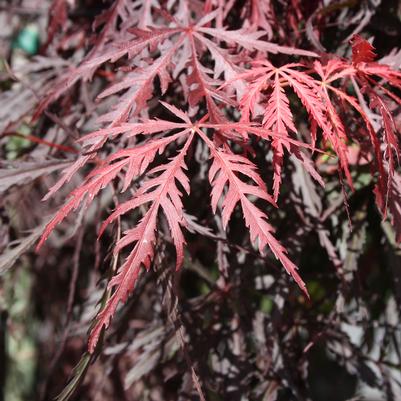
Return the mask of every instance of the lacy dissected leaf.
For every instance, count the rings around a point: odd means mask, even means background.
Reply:
[[[248,121],[251,115],[255,118],[259,113],[263,92],[270,88],[271,90],[266,103],[264,103],[263,122],[266,129],[272,130],[276,135],[281,135],[283,139],[273,141],[272,146],[274,150],[274,198],[278,198],[281,180],[281,171],[283,159],[283,148],[290,149],[290,134],[297,132],[289,105],[289,100],[283,88],[284,84],[290,87],[300,100],[308,114],[311,122],[321,128],[324,137],[331,145],[339,157],[341,166],[344,170],[351,185],[352,184],[347,161],[345,138],[335,124],[329,124],[326,106],[322,99],[318,83],[310,76],[301,70],[302,65],[292,63],[276,69],[269,61],[257,62],[255,67],[248,72],[240,75],[241,78],[251,79],[251,89],[241,100],[240,106],[243,112],[242,120]],[[314,146],[316,139],[312,129],[312,145]]]
[[[126,246],[133,245],[132,251],[119,271],[109,283],[109,288],[116,290],[98,316],[89,341],[89,350],[93,352],[103,327],[107,327],[116,309],[119,302],[124,302],[133,288],[142,266],[149,269],[154,253],[156,223],[159,211],[163,211],[171,231],[171,235],[177,251],[177,269],[182,265],[184,254],[183,248],[185,241],[181,228],[185,223],[180,191],[177,186],[177,182],[189,194],[189,183],[184,171],[185,167],[184,158],[193,137],[190,130],[190,121],[184,113],[173,106],[164,104],[167,109],[185,123],[179,123],[157,120],[149,120],[142,123],[127,124],[117,129],[104,129],[88,135],[89,141],[100,140],[104,141],[110,136],[124,134],[130,137],[138,135],[151,135],[164,131],[179,130],[176,134],[148,140],[134,147],[120,150],[112,154],[88,175],[83,184],[73,191],[68,202],[64,205],[47,225],[38,245],[38,249],[57,225],[82,204],[87,205],[95,198],[99,191],[107,186],[119,175],[122,182],[122,191],[126,191],[132,184],[132,180],[146,172],[158,153],[162,153],[168,145],[184,137],[186,141],[182,149],[168,164],[156,166],[147,172],[147,179],[135,193],[133,198],[119,206],[104,223],[100,231],[100,235],[110,223],[120,216],[128,212],[135,212],[148,203],[152,204],[136,227],[127,231],[122,239],[116,244],[115,251],[117,253]],[[67,175],[72,172],[68,168]]]
[[[286,250],[277,240],[273,235],[274,231],[272,227],[267,221],[267,216],[248,199],[248,196],[253,196],[267,201],[274,204],[273,200],[267,192],[264,182],[256,171],[256,166],[249,160],[239,155],[234,154],[226,150],[219,149],[197,128],[198,133],[206,142],[210,150],[213,161],[212,165],[209,171],[209,179],[212,186],[211,200],[212,208],[215,213],[220,199],[223,198],[221,206],[222,210],[222,215],[223,227],[227,227],[229,221],[238,202],[241,206],[246,225],[250,232],[251,241],[258,244],[259,251],[263,253],[266,246],[269,246],[271,250],[276,257],[282,264],[286,270],[294,279],[301,289],[308,296],[305,284],[297,272],[297,268],[286,255]],[[246,176],[254,183],[252,184],[245,182],[239,178],[239,173]],[[226,194],[222,194],[226,188]]]
[[[200,42],[205,45],[205,46],[210,53],[215,63],[213,68],[214,78],[216,80],[223,74],[226,81],[232,80],[241,70],[235,61],[235,58],[230,54],[228,50],[222,48],[212,41],[205,36],[195,32],[193,36]],[[234,81],[233,84],[239,96],[243,94],[245,87],[243,83],[239,81]],[[195,60],[192,61],[194,64]],[[192,51],[194,48],[192,46]]]
[[[262,28],[266,32],[269,39],[271,39],[273,35],[273,25],[275,22],[275,17],[272,2],[268,1],[258,0],[251,1],[252,7],[250,19],[253,26]]]
[[[203,69],[196,53],[194,39],[210,51],[215,62],[214,71],[215,78],[224,72],[226,79],[230,79],[237,71],[234,63],[226,50],[219,45],[222,41],[231,45],[238,45],[249,51],[267,51],[271,52],[314,56],[314,53],[275,44],[259,39],[265,35],[265,31],[252,31],[245,28],[235,31],[229,31],[219,28],[210,28],[210,24],[219,14],[217,10],[203,17],[194,25],[188,22],[189,26],[181,26],[174,20],[175,27],[168,28],[164,27],[143,27],[143,21],[135,27],[128,27],[128,31],[137,38],[130,40],[126,40],[119,38],[115,31],[116,17],[127,19],[126,12],[126,0],[119,0],[108,10],[96,20],[95,27],[104,24],[103,30],[94,47],[83,62],[77,67],[72,67],[54,86],[47,97],[39,105],[36,113],[37,117],[49,104],[53,102],[81,79],[86,80],[90,79],[96,69],[108,62],[114,63],[127,54],[129,59],[139,56],[135,61],[132,73],[103,92],[102,97],[110,95],[124,89],[128,89],[123,98],[117,105],[118,109],[108,114],[105,120],[119,121],[127,118],[131,110],[135,105],[139,111],[151,96],[154,89],[153,81],[156,76],[160,77],[162,93],[166,91],[170,80],[167,68],[171,63],[174,55],[180,54],[179,68],[174,71],[176,75],[187,63],[192,63],[194,70],[199,70],[194,76],[198,81],[198,85],[208,88],[206,75],[199,72]],[[119,40],[111,45],[107,45],[106,41],[110,30]],[[145,61],[150,52],[154,60],[150,63]],[[144,4],[146,16],[152,3]],[[160,51],[159,55],[154,54],[158,46]],[[240,83],[237,83],[237,91],[241,90]],[[208,98],[209,109],[213,107]],[[165,45],[164,41],[170,41],[170,45]],[[207,93],[203,87],[203,96],[207,95]],[[180,38],[173,39],[178,33]],[[214,41],[210,40],[207,36],[212,37]],[[185,50],[179,50],[183,45]],[[190,52],[186,51],[189,47]]]
[[[367,131],[379,176],[376,191],[376,197],[379,207],[385,215],[388,194],[388,190],[395,167],[395,161],[394,154],[399,160],[399,149],[395,125],[388,103],[392,102],[401,103],[397,95],[379,83],[376,78],[384,79],[391,85],[398,89],[401,88],[400,73],[387,66],[372,62],[359,64],[354,66],[340,60],[330,60],[324,67],[319,61],[315,61],[314,66],[322,81],[321,86],[321,94],[328,110],[328,115],[335,131],[343,140],[350,137],[351,132],[346,132],[345,126],[330,96],[335,95],[339,100],[350,105],[357,113]],[[354,87],[359,91],[359,84],[362,88],[357,99],[346,90],[336,87],[339,81],[349,79],[354,80]],[[378,136],[373,124],[372,116],[378,110],[384,135]],[[366,103],[363,98],[363,94],[367,95],[370,101]],[[384,161],[388,167],[384,168]],[[363,105],[359,104],[362,99]],[[381,142],[384,146],[382,150]]]
[[[274,79],[272,93],[268,101],[266,109],[263,118],[263,124],[266,129],[271,130],[276,134],[288,136],[290,131],[296,133],[297,131],[293,122],[293,117],[289,105],[289,101],[285,94],[280,82],[280,77],[278,73],[274,73]],[[274,150],[274,158],[273,163],[275,171],[274,172],[274,199],[277,201],[279,193],[281,181],[281,172],[283,160],[283,144],[289,152],[289,143],[279,139],[272,141],[272,146]]]
[[[370,106],[378,110],[382,118],[383,124],[383,129],[385,136],[385,157],[388,162],[390,176],[394,172],[395,166],[394,153],[399,161],[399,151],[399,147],[398,140],[396,134],[395,123],[393,119],[392,115],[388,107],[383,99],[377,94],[373,91],[370,91],[369,94],[371,99]]]
[[[96,17],[93,23],[93,30],[98,30],[101,26],[102,28],[99,35],[95,35],[93,39],[94,45],[91,50],[90,54],[97,54],[101,51],[108,40],[113,38],[113,36],[117,34],[117,29],[118,23],[120,19],[124,22],[129,18],[135,16],[135,13],[130,13],[128,12],[130,5],[128,0],[116,0],[109,9],[107,9],[102,13]]]
[[[42,245],[54,228],[64,220],[70,213],[78,208],[82,203],[86,206],[91,203],[101,189],[106,187],[120,174],[125,173],[122,190],[126,191],[131,184],[133,179],[139,175],[144,173],[157,154],[163,152],[167,145],[171,143],[187,133],[188,129],[176,134],[149,141],[130,149],[121,150],[111,155],[89,174],[82,185],[73,190],[69,197],[70,199],[59,210],[53,218],[48,224],[39,243],[38,248]],[[128,135],[151,134],[159,132],[165,129],[167,124],[170,129],[177,128],[181,128],[182,124],[155,121],[128,125],[123,132],[127,132]],[[51,195],[59,187],[63,185],[66,180],[72,176],[79,167],[84,164],[87,156],[83,156],[73,165],[67,168],[64,172],[64,176],[49,192],[47,196]],[[105,134],[111,134],[108,130],[96,134],[101,136],[102,141],[106,140]],[[122,133],[119,129],[118,133]]]
[[[178,28],[164,29],[154,29],[151,31],[144,31],[137,29],[131,32],[138,37],[129,41],[124,40],[105,49],[103,52],[92,54],[77,67],[73,67],[66,73],[58,81],[51,90],[48,96],[41,101],[36,111],[35,116],[40,115],[46,109],[49,104],[53,102],[63,94],[76,83],[81,79],[86,80],[90,79],[94,71],[102,65],[108,62],[114,63],[126,55],[131,58],[140,53],[149,47],[153,47],[167,39],[182,30]],[[144,92],[146,92],[146,79],[144,83],[145,87]],[[166,64],[169,59],[165,59]]]
[[[178,155],[165,165],[157,166],[148,173],[149,177],[155,174],[157,176],[144,182],[133,198],[125,203],[120,205],[110,217],[105,221],[103,228],[121,215],[139,208],[141,205],[151,204],[144,216],[136,227],[127,231],[124,236],[116,245],[115,252],[119,252],[124,247],[134,244],[131,252],[117,274],[112,278],[108,285],[111,290],[115,287],[115,291],[97,316],[95,325],[92,329],[89,342],[89,351],[93,352],[97,343],[103,327],[107,328],[111,318],[115,312],[119,302],[125,302],[134,287],[142,266],[148,270],[153,259],[156,239],[155,232],[159,210],[163,211],[169,225],[177,254],[176,268],[180,267],[183,261],[183,248],[185,241],[181,228],[185,223],[181,198],[182,194],[178,188],[176,181],[189,193],[189,184],[188,179],[184,172],[185,166],[184,159],[194,134],[190,134]]]
[[[249,31],[248,29],[228,30],[221,28],[197,27],[197,31],[211,36],[230,45],[240,46],[249,51],[261,51],[273,53],[280,53],[304,56],[308,56],[315,57],[316,53],[309,51],[283,46],[282,46],[260,39],[266,35],[266,31]]]
[[[68,13],[68,4],[66,0],[53,0],[51,6],[49,10],[50,15],[49,22],[47,29],[47,44],[51,43],[54,37],[57,32],[57,30],[64,27],[67,21]]]

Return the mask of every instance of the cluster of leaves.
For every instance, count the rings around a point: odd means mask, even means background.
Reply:
[[[71,286],[76,286],[84,232],[89,224],[97,238],[95,266],[100,267],[102,257],[110,260],[104,292],[84,304],[90,315],[97,301],[101,304],[89,330],[88,348],[61,399],[70,398],[88,367],[102,350],[114,360],[134,359],[134,366],[125,377],[125,389],[163,366],[167,372],[156,374],[155,389],[167,378],[179,377],[180,363],[174,360],[178,343],[188,373],[180,384],[180,399],[190,399],[193,390],[202,400],[212,396],[273,400],[289,391],[298,399],[307,399],[306,373],[309,351],[323,340],[332,356],[351,373],[357,371],[368,385],[384,389],[389,399],[398,397],[398,364],[385,356],[392,349],[398,350],[399,334],[396,330],[400,296],[386,294],[386,300],[373,299],[368,312],[365,289],[354,293],[358,280],[371,279],[372,273],[360,274],[358,257],[368,249],[376,252],[382,237],[394,252],[401,237],[401,178],[398,167],[400,148],[398,136],[401,81],[398,52],[380,58],[370,42],[358,35],[377,12],[378,4],[292,1],[285,5],[275,1],[116,0],[105,3],[95,17],[78,21],[80,6],[63,0],[51,1],[44,54],[13,79],[20,82],[5,95],[12,100],[15,89],[25,101],[23,108],[0,119],[5,136],[28,115],[51,137],[29,137],[54,152],[75,154],[74,159],[43,161],[41,165],[3,170],[1,190],[62,168],[62,175],[44,198],[62,198],[73,181],[75,186],[45,227],[37,247],[47,259],[54,245],[43,245],[59,227],[67,227],[64,242],[78,235]],[[379,324],[383,338],[392,338],[390,346],[386,342],[374,358],[374,341],[366,337],[355,343],[345,327],[362,323],[367,333]],[[146,298],[145,310],[151,315],[144,330],[129,320],[132,304]],[[185,268],[195,271],[208,285],[207,292],[191,299]],[[2,263],[4,270],[40,236],[38,229],[11,251]],[[331,272],[312,271],[315,262],[302,260],[317,252],[316,247],[326,250],[320,260],[330,260]],[[143,271],[155,270],[160,285],[150,288]],[[166,312],[151,307],[157,297],[168,301]],[[293,278],[301,293],[275,268],[280,265]],[[74,291],[69,294],[67,324],[71,320]],[[387,313],[374,316],[378,302],[385,302]],[[115,334],[106,332],[114,315],[117,319]],[[59,129],[71,143],[66,144],[56,139]],[[41,77],[31,84],[24,78],[28,75]],[[304,252],[313,239],[320,244]],[[366,239],[369,220],[373,237]],[[158,396],[169,400],[167,388]],[[382,216],[383,230],[378,223],[377,210]],[[337,24],[334,34],[325,25]],[[80,324],[89,325],[85,313]],[[142,354],[126,357],[142,348]],[[380,294],[369,286],[367,293]]]

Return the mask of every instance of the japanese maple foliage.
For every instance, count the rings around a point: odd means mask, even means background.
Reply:
[[[401,173],[400,164],[401,94],[401,9],[397,1],[276,0],[10,0],[0,8],[0,20],[5,27],[0,39],[0,314],[0,350],[12,364],[0,377],[15,375],[16,346],[4,347],[7,335],[18,343],[27,336],[35,352],[26,351],[36,363],[35,384],[31,384],[30,399],[48,400],[63,389],[58,400],[80,399],[176,401],[199,400],[338,400],[364,394],[363,383],[380,391],[383,399],[401,400]],[[6,399],[16,386],[8,379]],[[343,386],[343,373],[351,380]]]
[[[210,187],[210,212],[221,216],[221,227],[228,231],[235,210],[241,213],[251,241],[261,254],[271,251],[308,297],[308,291],[287,250],[276,238],[274,228],[268,221],[270,205],[280,208],[280,194],[285,164],[297,159],[316,182],[325,186],[316,164],[317,156],[327,154],[336,161],[338,178],[345,192],[354,188],[349,149],[352,144],[359,144],[376,180],[375,191],[378,206],[385,217],[388,209],[395,219],[400,214],[392,193],[399,191],[395,171],[399,160],[399,144],[396,123],[391,112],[395,105],[401,106],[401,72],[377,61],[372,44],[356,34],[351,41],[352,56],[341,57],[276,43],[274,39],[274,13],[268,2],[248,1],[235,28],[230,28],[229,18],[237,2],[194,2],[187,0],[163,2],[117,0],[96,19],[93,26],[96,31],[82,60],[69,68],[55,82],[36,110],[37,117],[80,82],[89,82],[101,71],[108,73],[110,84],[100,90],[97,96],[100,113],[96,118],[98,128],[78,139],[83,149],[75,162],[66,168],[58,182],[51,188],[46,199],[65,186],[80,169],[91,166],[91,170],[81,184],[75,188],[47,226],[38,247],[42,246],[53,230],[73,211],[90,205],[104,188],[116,187],[122,200],[105,220],[98,235],[112,228],[116,221],[128,217],[131,225],[114,245],[115,257],[127,249],[127,255],[108,282],[109,297],[98,313],[89,337],[89,352],[94,352],[102,330],[108,327],[119,303],[125,302],[133,290],[142,268],[150,270],[160,241],[170,241],[161,231],[161,224],[167,223],[176,252],[176,268],[180,269],[184,260],[188,220],[184,206],[186,198],[191,196],[191,184],[187,169],[198,163],[207,164]],[[49,30],[49,45],[65,17],[65,2],[55,1],[51,11]],[[264,163],[255,165],[254,154],[264,151],[267,156]],[[196,149],[209,153],[210,163],[195,156]],[[271,164],[274,174],[269,177],[262,173]],[[308,125],[300,126],[299,114]],[[108,143],[115,145],[110,153]]]

